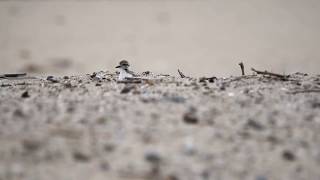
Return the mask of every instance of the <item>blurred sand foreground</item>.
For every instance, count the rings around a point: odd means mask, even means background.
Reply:
[[[153,72],[176,74],[176,69],[180,68],[188,74],[197,76],[208,75],[226,76],[240,74],[237,63],[243,60],[248,67],[254,67],[270,70],[281,73],[303,72],[315,73],[319,70],[320,14],[320,0],[270,0],[256,1],[252,0],[198,1],[185,0],[165,1],[134,0],[130,1],[113,1],[49,1],[45,2],[37,1],[6,1],[0,2],[0,72],[5,73],[23,71],[46,74],[78,74],[91,72],[99,70],[112,70],[117,62],[122,59],[127,59],[132,63],[133,69],[139,72],[149,70]]]

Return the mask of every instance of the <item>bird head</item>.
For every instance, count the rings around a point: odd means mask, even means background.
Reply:
[[[129,61],[124,60],[120,61],[119,65],[115,67],[117,68],[128,69],[129,65],[130,66],[128,62]]]

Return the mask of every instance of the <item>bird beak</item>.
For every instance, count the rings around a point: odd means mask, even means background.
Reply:
[[[117,66],[114,68],[120,68],[122,66]]]

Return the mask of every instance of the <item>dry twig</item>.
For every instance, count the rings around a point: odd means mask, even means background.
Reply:
[[[260,71],[253,68],[250,69],[258,74],[267,75],[272,76],[283,79],[286,79],[290,76],[288,75],[283,75],[279,74],[266,71]]]
[[[244,65],[243,62],[240,62],[239,65],[241,69],[242,75],[243,77],[245,74],[244,69]]]
[[[186,77],[178,68],[178,72],[181,78],[186,78]]]

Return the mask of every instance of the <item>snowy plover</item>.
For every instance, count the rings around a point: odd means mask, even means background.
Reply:
[[[131,71],[128,70],[129,66],[130,66],[128,62],[129,61],[124,60],[120,61],[119,65],[115,67],[118,68],[120,73],[118,79],[121,81],[126,80],[126,78],[131,78],[135,76],[135,74]]]

